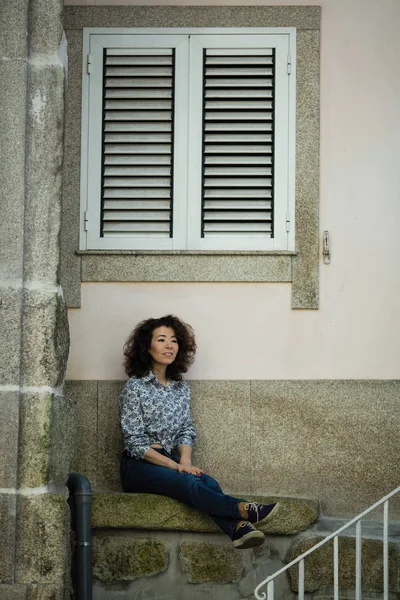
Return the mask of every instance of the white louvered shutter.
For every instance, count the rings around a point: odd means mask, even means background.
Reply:
[[[192,118],[191,126],[201,138],[200,150],[193,150],[192,161],[201,163],[200,177],[191,169],[192,188],[199,188],[198,209],[192,220],[197,224],[191,228],[191,239],[195,248],[202,249],[250,250],[288,248],[285,215],[288,211],[288,78],[287,68],[288,44],[273,36],[239,36],[222,35],[217,37],[199,35],[191,38],[193,43],[191,69],[201,71],[201,87],[192,93],[191,114],[197,116]],[[197,86],[193,75],[192,86]]]
[[[224,50],[206,49],[204,53],[204,93],[203,100],[204,122],[203,137],[202,236],[207,237],[236,234],[262,237],[273,236],[274,108],[274,58],[274,49],[258,50],[246,55]]]
[[[184,143],[175,144],[176,140],[187,140],[187,104],[188,36],[167,35],[163,36],[123,34],[119,35],[93,34],[90,38],[90,72],[87,99],[89,119],[87,153],[88,157],[87,180],[82,179],[82,189],[87,188],[87,249],[146,249],[165,250],[184,247],[182,219],[186,220],[184,203],[186,198],[186,180],[184,175],[175,183],[174,170],[181,174],[186,170],[187,152]]]
[[[294,226],[288,234],[287,225],[291,210],[294,216],[294,126],[295,116],[294,79],[290,90],[288,68],[291,33],[261,34],[226,33],[222,30],[216,33],[179,32],[168,30],[164,33],[125,30],[85,34],[84,54],[88,53],[88,75],[84,73],[81,195],[82,199],[81,249],[163,250],[282,250],[294,248]]]
[[[104,55],[104,73],[103,86],[104,92],[102,174],[102,202],[101,235],[105,237],[132,234],[136,236],[155,237],[172,237],[172,147],[173,125],[174,58],[173,50],[146,50],[106,49]]]

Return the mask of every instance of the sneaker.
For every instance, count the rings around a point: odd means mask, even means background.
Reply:
[[[232,539],[234,547],[238,549],[245,549],[261,545],[265,540],[265,536],[261,531],[257,531],[248,521],[243,521],[240,525],[238,529],[234,533]]]
[[[280,503],[274,503],[266,505],[252,502],[245,504],[245,508],[248,512],[247,520],[258,527],[263,525],[273,519],[277,514],[280,508]]]

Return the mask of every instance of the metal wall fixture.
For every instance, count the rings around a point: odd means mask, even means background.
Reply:
[[[323,233],[323,248],[322,252],[323,260],[324,264],[330,264],[331,262],[331,257],[330,242],[329,233],[326,229]]]

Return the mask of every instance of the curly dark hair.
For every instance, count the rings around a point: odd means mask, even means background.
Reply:
[[[124,346],[124,354],[125,358],[124,362],[125,370],[128,376],[142,377],[149,373],[152,365],[152,358],[148,351],[151,345],[153,331],[157,328],[164,326],[173,329],[178,341],[179,349],[176,357],[173,363],[167,366],[166,375],[170,380],[179,381],[182,379],[182,374],[187,372],[189,366],[193,363],[196,350],[196,345],[194,333],[192,327],[179,319],[173,315],[168,315],[156,319],[152,318],[145,320],[139,323],[132,332]]]

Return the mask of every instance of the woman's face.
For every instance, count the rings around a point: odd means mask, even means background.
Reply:
[[[163,326],[158,328],[153,331],[151,345],[149,349],[149,353],[153,360],[153,365],[160,365],[167,366],[173,363],[175,359],[179,349],[177,338],[173,329],[168,327]]]

